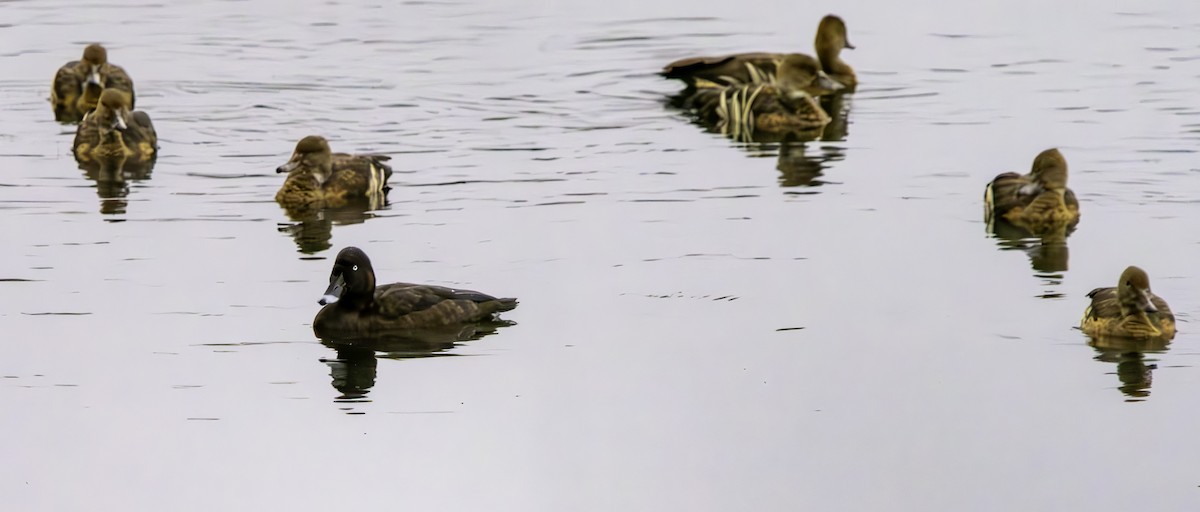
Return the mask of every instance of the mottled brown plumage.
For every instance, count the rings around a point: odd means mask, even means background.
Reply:
[[[338,253],[330,278],[330,284],[320,302],[324,306],[314,320],[313,327],[318,337],[360,337],[386,334],[391,331],[428,328],[492,320],[496,313],[510,310],[518,306],[515,298],[496,298],[476,291],[451,289],[441,286],[399,283],[376,286],[374,272],[367,254],[357,248],[348,246]]]
[[[127,162],[147,162],[156,158],[157,146],[157,136],[149,116],[143,112],[130,112],[128,95],[119,89],[106,89],[101,94],[95,110],[87,114],[78,126],[73,143],[73,152],[77,160],[82,163],[94,162],[119,166]]]
[[[774,79],[778,66],[786,55],[779,53],[753,52],[714,57],[694,57],[682,59],[668,64],[662,72],[664,77],[684,80],[690,89],[698,87],[705,81],[727,86],[763,83],[769,83]],[[814,95],[841,90],[851,90],[858,84],[853,69],[839,58],[843,48],[855,48],[848,42],[845,23],[839,16],[826,15],[818,26],[815,46],[822,70],[839,85],[835,88],[807,91]]]
[[[126,92],[129,98],[129,109],[135,108],[135,96],[133,82],[123,68],[108,62],[106,49],[98,44],[91,44],[85,48],[81,60],[68,62],[57,71],[51,87],[51,102],[57,121],[68,123],[78,122],[97,105],[100,95],[104,89],[117,89]]]
[[[1064,228],[1072,229],[1078,224],[1080,215],[1078,202],[1074,194],[1067,186],[1067,163],[1058,149],[1048,149],[1039,154],[1035,159],[1030,173],[1025,175],[1010,172],[998,175],[985,189],[985,219],[990,225],[998,218],[1003,219],[1036,235],[1058,231]]]
[[[1157,338],[1172,339],[1175,335],[1175,318],[1165,300],[1152,293],[1148,276],[1145,271],[1135,266],[1130,266],[1122,274],[1117,287],[1097,288],[1086,295],[1093,300],[1084,313],[1081,323],[1081,329],[1087,334],[1094,337],[1144,338]]]
[[[332,153],[325,138],[318,136],[308,136],[299,141],[290,160],[277,169],[277,173],[288,173],[287,178],[275,198],[277,202],[291,213],[323,208],[338,208],[352,203],[363,202],[372,210],[383,206],[383,198],[387,188],[386,182],[393,170],[384,163],[391,157],[373,154],[354,155],[342,153]]]
[[[820,130],[831,120],[820,105],[806,90],[821,78],[819,66],[815,59],[803,54],[790,54],[782,61],[776,81],[770,84],[749,84],[734,86],[721,86],[711,83],[701,83],[689,103],[701,120],[738,140],[756,140],[756,136],[812,133],[819,136]]]

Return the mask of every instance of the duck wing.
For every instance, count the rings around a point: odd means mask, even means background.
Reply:
[[[663,77],[680,79],[692,85],[696,79],[703,79],[723,85],[738,85],[771,81],[776,72],[776,66],[781,57],[776,53],[754,52],[714,57],[703,56],[681,59],[667,65],[661,73]]]
[[[1085,317],[1096,318],[1119,318],[1121,315],[1121,311],[1116,287],[1106,287],[1102,288],[1096,288],[1086,295],[1093,300],[1085,313]]]
[[[375,303],[379,313],[385,317],[393,318],[408,317],[408,321],[414,327],[443,325],[484,320],[494,313],[510,310],[516,307],[517,301],[511,298],[498,298],[472,290],[461,290],[438,286],[403,283],[395,283],[377,287],[375,295]]]
[[[130,102],[129,107],[131,110],[136,107],[134,85],[132,80],[122,67],[109,64],[109,70],[104,82],[105,87],[121,90],[128,93]]]
[[[71,61],[60,68],[57,72],[53,81],[51,92],[51,99],[56,105],[63,102],[70,101],[81,93],[84,78],[78,74],[75,68],[80,61]]]
[[[90,160],[90,154],[86,150],[97,145],[100,139],[99,130],[93,116],[85,115],[83,119],[78,125],[73,144],[73,150],[77,160]]]
[[[325,185],[328,189],[344,191],[347,199],[365,197],[387,190],[387,181],[393,172],[390,166],[384,164],[390,157],[383,155],[370,154],[366,155],[355,155],[343,153],[334,153],[332,162],[333,174]]]
[[[1019,192],[1022,187],[1031,183],[1029,177],[1013,172],[1008,172],[996,176],[993,181],[989,183],[985,190],[985,203],[992,212],[1001,215],[1017,207],[1024,207],[1031,203],[1037,196],[1033,195],[1021,195]]]

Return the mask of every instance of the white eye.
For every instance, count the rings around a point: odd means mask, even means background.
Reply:
[[[357,271],[358,270],[358,266],[357,265],[353,265],[352,268],[353,271]]]

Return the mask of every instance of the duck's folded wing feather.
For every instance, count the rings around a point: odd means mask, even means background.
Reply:
[[[68,63],[58,70],[54,79],[52,91],[52,98],[56,101],[63,101],[74,96],[78,96],[81,90],[82,81],[75,71],[74,66],[78,64],[78,61],[73,61]]]
[[[112,88],[124,91],[128,93],[130,102],[129,108],[136,108],[136,100],[133,81],[122,67],[110,65],[110,70],[104,84],[106,88]]]
[[[404,317],[415,325],[441,325],[482,320],[497,312],[510,310],[517,305],[516,299],[499,299],[480,292],[469,290],[461,290],[438,286],[397,283],[377,288],[375,298],[376,307],[381,316],[395,318]]]
[[[1096,288],[1086,295],[1092,299],[1088,312],[1088,316],[1092,318],[1113,318],[1121,316],[1121,311],[1116,289],[1112,287],[1106,288]]]
[[[997,176],[988,186],[985,199],[994,211],[1002,213],[1019,206],[1025,206],[1031,198],[1021,196],[1018,192],[1022,187],[1030,182],[1027,177],[1013,172],[1007,172]]]

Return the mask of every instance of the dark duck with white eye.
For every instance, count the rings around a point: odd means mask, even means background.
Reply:
[[[363,251],[355,247],[348,247],[339,252],[330,275],[329,285],[319,302],[323,307],[314,319],[313,328],[318,337],[366,337],[383,335],[411,329],[434,328],[494,320],[497,313],[514,309],[518,304],[516,298],[498,298],[476,291],[454,289],[440,286],[404,283],[377,285],[371,261]]]

